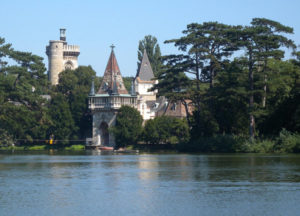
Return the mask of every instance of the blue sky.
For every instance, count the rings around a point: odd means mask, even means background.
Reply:
[[[116,45],[115,52],[123,76],[134,76],[137,68],[137,49],[139,40],[143,39],[145,35],[151,34],[157,37],[163,55],[176,52],[176,50],[171,44],[162,44],[166,40],[180,37],[187,24],[194,22],[215,21],[233,25],[237,24],[248,25],[253,17],[263,17],[275,20],[294,28],[294,35],[289,36],[300,46],[300,0],[212,0],[208,1],[198,0],[174,0],[170,1],[158,0],[122,0],[103,1],[99,0],[1,0],[0,9],[0,37],[4,37],[8,43],[12,43],[15,50],[28,51],[45,58],[44,63],[48,65],[45,49],[50,40],[55,40],[59,38],[59,28],[66,27],[67,43],[79,45],[81,49],[79,60],[79,65],[91,65],[98,75],[103,75],[110,51],[109,47],[112,43]]]

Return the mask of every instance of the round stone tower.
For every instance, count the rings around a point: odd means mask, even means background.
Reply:
[[[80,53],[80,49],[79,46],[73,45],[67,45],[65,33],[66,29],[60,29],[60,40],[51,40],[50,39],[49,44],[46,48],[46,53],[48,57],[48,78],[52,85],[57,85],[59,80],[59,73],[66,69],[70,69],[75,70],[78,66],[78,57]]]
[[[46,53],[48,56],[48,78],[51,83],[51,84],[55,85],[58,84],[58,74],[62,71],[64,70],[63,63],[63,41],[56,41],[52,40],[49,42],[49,46],[47,46],[47,50]]]

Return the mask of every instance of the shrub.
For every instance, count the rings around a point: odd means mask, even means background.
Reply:
[[[251,153],[272,153],[274,150],[274,141],[268,140],[255,140],[251,142],[249,141],[248,141],[244,144],[249,148],[246,151],[246,152]]]
[[[283,153],[288,153],[299,152],[300,150],[300,134],[294,134],[290,132],[285,129],[282,129],[282,130],[279,135],[279,136],[276,140],[276,142],[274,148],[276,152]]]
[[[187,123],[185,119],[179,119],[174,117],[164,116],[160,116],[146,122],[145,125],[143,132],[143,138],[146,143],[153,144],[161,144],[159,143],[167,144],[165,143],[172,144],[176,144],[188,141],[190,136],[189,135],[189,128]]]
[[[122,147],[127,147],[125,146],[136,144],[139,140],[142,133],[142,127],[143,119],[138,110],[129,106],[122,106],[119,110],[116,119],[116,125],[110,129],[113,133],[115,137],[116,145],[117,148]]]
[[[84,150],[85,148],[85,146],[83,145],[72,145],[69,147],[65,147],[65,150],[69,150],[73,151]]]
[[[12,136],[5,130],[4,129],[0,129],[0,146],[9,147],[7,146],[12,146],[14,145],[14,141]]]
[[[46,149],[46,145],[34,145],[36,146],[31,146],[26,149],[30,150],[45,150]]]

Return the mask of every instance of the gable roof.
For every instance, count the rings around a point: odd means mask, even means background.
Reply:
[[[106,94],[104,93],[113,94],[128,94],[128,92],[125,87],[121,74],[115,55],[113,49],[112,49],[106,68],[104,73],[102,82],[98,91],[97,94]]]
[[[152,69],[147,53],[145,48],[142,61],[140,65],[140,67],[136,76],[136,78],[138,77],[143,81],[152,81],[153,77],[154,79],[154,74]]]

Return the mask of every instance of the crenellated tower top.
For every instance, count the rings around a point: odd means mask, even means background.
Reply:
[[[66,39],[66,29],[61,27],[60,32],[60,40],[51,40],[50,39],[49,44],[46,48],[46,53],[48,57],[49,66],[48,69],[48,78],[52,85],[54,85],[58,84],[59,80],[59,73],[63,71],[64,70],[69,69],[73,70],[77,68],[78,66],[78,57],[80,53],[80,47],[76,45],[68,45]]]

